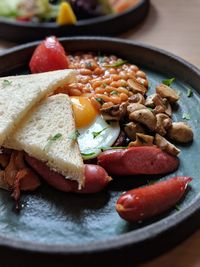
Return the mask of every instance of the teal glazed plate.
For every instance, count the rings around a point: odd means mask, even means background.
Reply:
[[[153,93],[153,88],[163,80],[173,77],[177,78],[172,86],[180,93],[179,107],[174,111],[173,117],[174,121],[183,121],[183,113],[190,114],[190,120],[187,121],[194,131],[194,142],[188,145],[178,146],[181,150],[180,159],[180,166],[176,173],[161,177],[164,179],[178,175],[191,176],[193,180],[185,197],[178,205],[178,209],[174,208],[160,216],[142,223],[131,224],[121,219],[115,211],[115,203],[120,194],[124,191],[146,184],[149,177],[114,177],[113,181],[105,191],[95,195],[83,195],[64,193],[58,191],[45,184],[40,189],[33,193],[22,194],[22,208],[19,213],[15,213],[13,201],[8,192],[0,189],[0,243],[1,263],[7,266],[101,266],[111,262],[115,266],[132,266],[137,263],[159,255],[188,236],[197,228],[200,221],[199,211],[200,205],[200,173],[199,169],[200,159],[200,126],[200,114],[199,110],[200,102],[200,70],[176,56],[162,50],[151,47],[147,45],[117,39],[96,37],[75,37],[61,39],[63,45],[67,51],[93,51],[117,55],[137,65],[146,72],[150,83],[149,93]],[[0,76],[29,73],[28,63],[35,48],[38,43],[31,43],[8,50],[0,56]],[[194,92],[190,98],[187,94],[189,88]]]

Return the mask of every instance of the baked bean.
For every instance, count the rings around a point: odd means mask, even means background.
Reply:
[[[103,104],[101,108],[103,109],[103,108],[107,109],[105,108],[109,108],[113,106],[113,103],[111,102],[107,102]]]
[[[98,75],[98,76],[104,73],[104,71],[100,68],[99,67],[95,68],[95,70],[93,72],[94,75]]]
[[[79,89],[71,88],[69,90],[69,95],[72,96],[80,96],[82,93]]]
[[[124,93],[120,93],[119,97],[121,98],[121,102],[124,102],[128,100],[128,95]]]
[[[106,86],[105,90],[108,92],[111,92],[116,90],[116,88],[112,86]]]
[[[91,102],[95,109],[100,110],[100,109],[102,105],[97,101],[95,96],[94,96],[92,97],[91,98]]]
[[[111,77],[112,80],[114,81],[118,81],[120,78],[121,77],[117,74],[113,74]]]
[[[132,71],[136,72],[140,69],[135,65],[131,65],[129,66]]]
[[[116,95],[112,95],[110,98],[112,103],[113,102],[115,104],[120,104],[121,102],[121,98],[120,97]]]
[[[126,87],[127,86],[127,82],[124,80],[121,79],[117,81],[117,87]]]
[[[105,92],[105,88],[99,87],[98,87],[95,89],[95,93],[99,94],[103,94]]]
[[[112,102],[111,98],[108,96],[104,94],[96,94],[97,99],[98,98],[102,98],[101,99],[106,102],[110,102],[111,101]]]
[[[89,69],[86,69],[84,68],[80,70],[80,74],[83,75],[91,75],[92,73],[93,72]]]
[[[110,68],[109,70],[110,74],[117,74],[117,72],[115,68]]]
[[[148,87],[148,81],[147,80],[140,77],[137,77],[136,79],[138,82],[146,87]]]
[[[123,87],[118,87],[117,90],[119,93],[123,93],[128,95],[128,89],[127,89]]]
[[[136,72],[136,77],[140,77],[144,79],[146,79],[146,74],[144,72],[139,70],[139,71]]]
[[[110,86],[114,87],[115,88],[119,87],[117,86],[117,84],[118,86],[117,81],[112,81],[114,82],[111,82]]]

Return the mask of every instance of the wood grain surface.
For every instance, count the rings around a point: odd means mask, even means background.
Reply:
[[[149,14],[145,21],[131,31],[122,35],[121,37],[143,42],[169,51],[185,59],[200,68],[200,0],[152,0]],[[179,245],[175,248],[161,256],[153,260],[142,265],[142,267],[161,267],[165,266],[176,267],[200,267],[200,254],[199,250],[200,244],[200,230],[199,230],[184,242]],[[15,44],[8,43],[0,39],[0,52],[7,47],[11,47]]]

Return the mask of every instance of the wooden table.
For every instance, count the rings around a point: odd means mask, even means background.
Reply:
[[[176,54],[187,60],[198,67],[200,67],[200,0],[152,0],[152,5],[147,19],[133,30],[123,35],[122,37],[139,41],[167,50]],[[175,266],[178,267],[196,267],[200,266],[200,254],[199,250],[200,244],[200,229],[192,236],[174,249],[150,262],[146,263],[141,266],[146,267]],[[15,45],[0,40],[0,50]]]

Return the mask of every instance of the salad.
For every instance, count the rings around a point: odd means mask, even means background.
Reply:
[[[12,0],[8,1],[4,0],[0,0],[0,16],[5,17],[19,21],[30,22],[55,22],[59,25],[76,24],[77,20],[81,20],[90,18],[97,17],[109,14],[116,14],[124,11],[132,7],[137,4],[141,0],[70,0],[66,1],[60,0]]]

